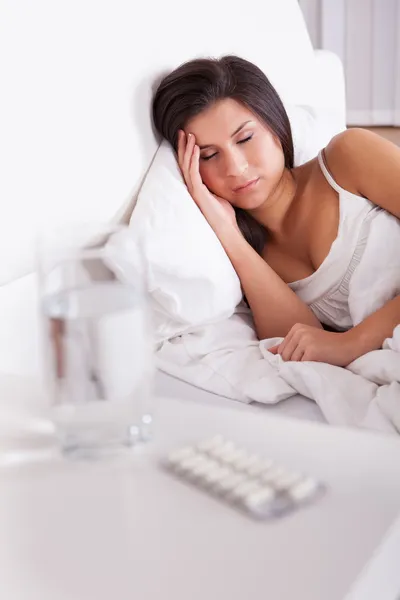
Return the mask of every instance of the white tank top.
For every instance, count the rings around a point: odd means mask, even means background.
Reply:
[[[321,151],[318,156],[319,165],[329,184],[338,192],[340,217],[337,237],[334,241],[326,258],[315,272],[306,278],[289,284],[290,288],[310,307],[321,322],[338,330],[346,330],[356,325],[391,299],[400,294],[400,220],[368,200],[344,189],[337,184],[325,166]]]

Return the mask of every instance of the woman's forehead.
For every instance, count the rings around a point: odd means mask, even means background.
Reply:
[[[225,132],[230,135],[234,134],[235,130],[245,122],[254,121],[256,120],[254,115],[247,107],[233,99],[229,98],[218,101],[188,121],[185,128],[186,133],[190,132],[199,135],[217,132]]]

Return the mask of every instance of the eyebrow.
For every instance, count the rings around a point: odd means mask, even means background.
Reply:
[[[244,126],[253,121],[251,120],[247,120],[238,127],[231,135],[231,137],[233,137],[240,131],[244,128]],[[213,144],[211,144],[207,145],[199,146],[199,149],[202,150],[209,148],[213,146]]]

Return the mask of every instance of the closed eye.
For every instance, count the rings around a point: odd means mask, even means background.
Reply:
[[[207,161],[211,159],[218,154],[217,153],[216,151],[215,153],[209,156],[204,156],[200,157],[202,161]]]
[[[244,139],[237,142],[238,144],[242,144],[246,142],[251,140],[253,136],[252,133],[251,135]]]
[[[201,157],[201,160],[206,161],[210,160],[211,159],[217,155],[217,152],[215,152],[215,153],[209,156],[205,156]],[[242,144],[247,142],[251,140],[253,136],[253,134],[251,134],[251,135],[244,139],[237,142],[238,144]]]

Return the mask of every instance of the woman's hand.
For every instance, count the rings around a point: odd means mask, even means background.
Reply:
[[[342,333],[330,332],[309,325],[295,324],[291,329],[280,345],[274,346],[268,350],[274,354],[280,354],[285,361],[312,361],[323,362],[338,366],[346,366],[361,355],[356,340],[350,331]]]
[[[236,221],[235,211],[232,205],[226,200],[212,194],[203,182],[201,178],[199,167],[200,151],[193,134],[186,135],[184,131],[179,130],[178,135],[178,163],[189,192],[197,205],[217,235],[222,229],[226,229],[226,226],[238,229]]]

